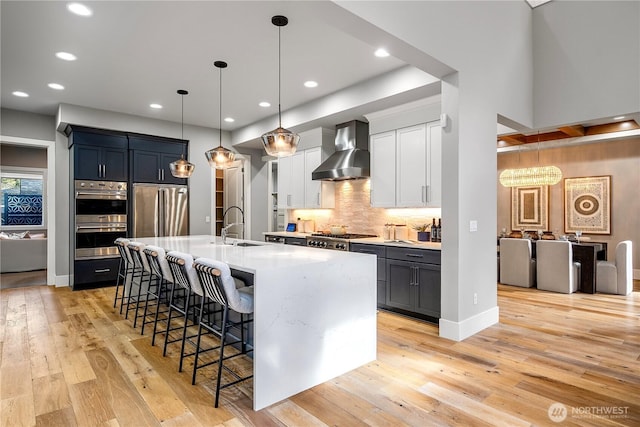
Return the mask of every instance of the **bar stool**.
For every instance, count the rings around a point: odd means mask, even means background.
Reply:
[[[145,325],[153,323],[152,339],[151,344],[154,347],[156,334],[164,331],[158,331],[157,327],[160,313],[164,314],[168,313],[168,305],[166,310],[161,310],[161,304],[168,301],[169,286],[173,283],[173,278],[168,264],[166,260],[166,254],[163,248],[151,245],[147,245],[143,251],[151,271],[151,278],[148,289],[145,303],[144,312],[142,316],[143,320],[141,334],[144,334]],[[155,308],[152,320],[148,320],[149,314],[148,310],[150,300],[156,301],[151,306]],[[163,320],[166,322],[166,315]]]
[[[202,289],[197,274],[193,268],[193,257],[189,254],[175,251],[171,251],[165,256],[174,279],[171,294],[167,319],[167,331],[164,344],[163,355],[166,355],[166,351],[168,343],[181,341],[181,345],[179,367],[178,372],[182,371],[184,357],[194,354],[184,354],[185,343],[196,335],[188,335],[188,331],[189,327],[196,326],[199,318],[198,311],[198,302],[195,297],[203,297]],[[169,339],[169,332],[180,328],[171,328],[172,313],[176,311],[184,316],[184,321],[182,327],[182,338]]]
[[[133,260],[127,246],[131,240],[124,238],[117,238],[114,243],[116,246],[120,255],[120,259],[114,299],[113,307],[116,308],[118,300],[120,300],[120,314],[122,314],[122,309],[124,300],[127,293],[127,285],[130,285],[130,277],[133,267]],[[119,294],[120,287],[122,287],[122,295]]]
[[[248,350],[245,338],[245,325],[254,319],[245,319],[246,315],[252,314],[254,309],[253,286],[237,288],[236,283],[231,275],[230,268],[226,263],[206,258],[198,258],[194,263],[194,268],[197,273],[206,296],[222,306],[223,314],[221,327],[217,377],[216,386],[215,407],[218,408],[220,390],[251,378],[253,374],[243,377],[224,365],[224,361],[252,352],[252,348]],[[241,338],[231,342],[227,342],[229,327],[240,327]],[[224,350],[226,346],[240,344],[240,352],[224,357]],[[222,372],[223,368],[236,379],[221,386]],[[196,352],[192,382],[195,383],[196,371],[210,363],[198,367],[198,352]],[[240,322],[232,322],[229,317],[230,308],[240,315]],[[197,344],[197,350],[200,345],[201,328],[207,326],[200,323]]]
[[[137,321],[140,316],[138,313],[141,303],[141,299],[146,293],[146,289],[143,293],[143,289],[146,281],[150,281],[151,277],[151,271],[143,252],[145,245],[139,242],[130,241],[127,246],[133,259],[133,263],[134,267],[131,276],[131,283],[127,300],[127,306],[125,316],[127,319],[130,310],[135,310],[133,324],[134,329],[137,325]],[[135,303],[135,307],[131,307],[131,302]],[[137,292],[134,291],[134,286],[137,286]]]

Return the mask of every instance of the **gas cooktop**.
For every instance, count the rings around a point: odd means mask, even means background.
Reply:
[[[311,236],[314,237],[323,237],[337,239],[343,239],[347,240],[351,239],[368,238],[372,238],[377,237],[376,235],[366,234],[349,233],[341,234],[319,233],[312,233]]]

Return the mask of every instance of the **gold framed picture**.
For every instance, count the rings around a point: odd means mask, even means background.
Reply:
[[[548,186],[527,186],[525,187],[512,187],[511,190],[512,201],[511,206],[511,230],[548,230],[549,225],[548,220],[549,215],[548,194]]]
[[[611,176],[564,178],[564,233],[572,233],[579,231],[588,234],[611,234]]]

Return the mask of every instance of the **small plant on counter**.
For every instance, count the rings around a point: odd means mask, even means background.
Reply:
[[[424,232],[429,230],[430,225],[428,224],[415,224],[417,225],[413,225],[413,229],[414,229],[419,232]]]

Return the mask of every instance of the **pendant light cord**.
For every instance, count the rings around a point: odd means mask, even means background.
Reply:
[[[282,27],[278,26],[278,104],[279,124],[279,128],[282,128],[281,115],[281,28]]]
[[[220,93],[219,100],[219,146],[222,147],[222,128],[221,130],[222,124],[222,68],[220,68],[219,80],[220,90],[219,88]]]

